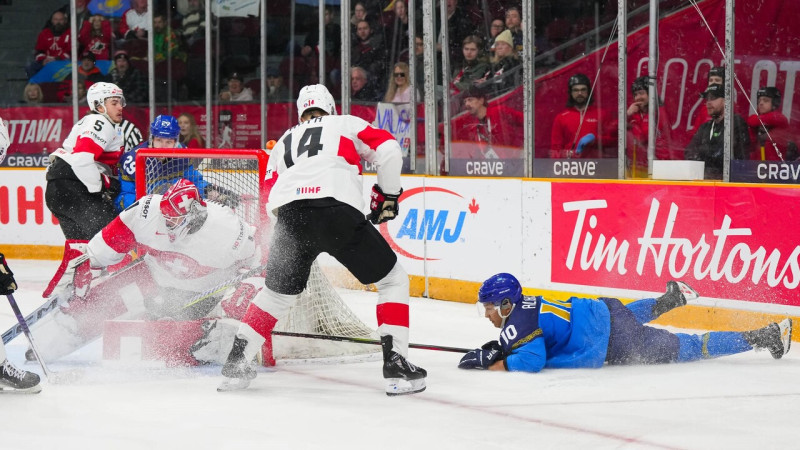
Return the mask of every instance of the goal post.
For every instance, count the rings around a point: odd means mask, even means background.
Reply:
[[[136,160],[136,198],[153,193],[163,193],[170,184],[180,177],[190,179],[199,187],[204,198],[221,202],[231,207],[242,220],[260,230],[266,230],[268,226],[265,206],[268,193],[265,182],[268,154],[262,149],[232,149],[144,148],[137,151]],[[290,311],[288,317],[280,321],[275,329],[279,331],[359,338],[377,338],[377,332],[362,322],[343,301],[315,261],[306,288]],[[275,359],[287,359],[337,357],[373,353],[379,351],[372,346],[354,343],[316,340],[281,336],[275,338],[274,355]],[[265,251],[268,242],[262,242]]]

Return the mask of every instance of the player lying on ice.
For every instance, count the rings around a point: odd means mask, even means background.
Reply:
[[[597,300],[573,297],[566,301],[547,300],[540,296],[532,297],[522,295],[521,285],[513,275],[501,272],[487,279],[479,289],[478,304],[485,309],[484,316],[501,329],[499,341],[490,341],[481,348],[470,351],[460,361],[459,368],[536,372],[546,368],[600,368],[606,363],[615,365],[656,364],[694,361],[739,353],[755,349],[768,349],[774,358],[778,359],[788,352],[791,344],[792,322],[789,318],[757,330],[741,332],[710,332],[700,335],[674,333],[644,325],[666,312],[686,304],[687,299],[697,299],[697,293],[684,283],[672,281],[667,282],[667,293],[657,298],[647,298],[624,305],[616,298],[601,298]]]
[[[333,97],[322,84],[302,87],[297,100],[299,124],[286,131],[273,148],[268,162],[267,178],[275,182],[269,193],[267,210],[278,214],[270,248],[264,289],[254,298],[248,308],[222,371],[225,379],[218,390],[222,391],[245,388],[256,375],[251,363],[259,348],[269,339],[278,321],[284,319],[306,285],[312,263],[321,252],[326,252],[341,262],[362,284],[376,284],[378,291],[377,319],[384,357],[383,375],[386,380],[386,395],[412,394],[425,389],[426,371],[407,362],[409,313],[409,280],[396,255],[380,233],[364,216],[361,168],[361,159],[375,163],[377,170],[377,184],[373,187],[370,218],[375,225],[397,217],[401,185],[402,150],[392,135],[355,116],[337,115]]]
[[[68,354],[101,335],[105,321],[112,319],[170,319],[186,320],[209,316],[230,316],[241,318],[247,305],[221,301],[221,293],[214,293],[193,304],[186,304],[202,293],[238,276],[242,272],[259,266],[261,256],[254,237],[255,229],[241,220],[230,208],[202,199],[198,190],[190,181],[181,178],[162,195],[154,194],[143,197],[124,211],[86,244],[64,257],[69,261],[67,272],[61,276],[61,288],[56,290],[66,304],[32,326],[42,349],[42,358],[55,359]],[[129,266],[105,276],[93,276],[101,269],[119,263],[135,247],[144,255]],[[231,330],[229,345],[234,337]]]

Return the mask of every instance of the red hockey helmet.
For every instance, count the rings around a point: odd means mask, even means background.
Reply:
[[[164,217],[171,241],[190,233],[197,231],[204,222],[207,216],[207,206],[195,185],[187,179],[181,179],[169,187],[162,197],[160,204],[160,211]]]

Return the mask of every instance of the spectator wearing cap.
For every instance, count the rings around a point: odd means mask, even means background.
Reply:
[[[267,102],[283,102],[291,100],[291,96],[287,88],[284,83],[284,79],[277,68],[271,67],[267,72]]]
[[[90,52],[95,55],[97,60],[107,60],[111,58],[111,42],[113,36],[111,22],[100,15],[92,15],[88,21],[88,25],[81,28],[79,36],[79,41],[80,47],[84,53]]]
[[[550,158],[617,158],[617,122],[607,117],[614,117],[594,105],[590,79],[585,74],[577,73],[568,79],[568,97],[567,108],[555,116],[551,136]]]
[[[96,65],[96,58],[94,53],[88,52],[82,56],[81,63],[78,69],[79,80],[83,81],[89,85],[102,81],[107,81],[107,78]]]
[[[452,140],[474,142],[479,144],[482,154],[487,158],[498,158],[495,146],[522,148],[524,132],[524,117],[522,112],[504,105],[489,105],[487,97],[487,91],[475,86],[471,86],[465,92],[463,100],[464,109],[468,114],[455,120]]]
[[[495,54],[492,60],[491,72],[492,84],[497,94],[505,92],[515,87],[520,84],[521,74],[521,70],[513,70],[520,66],[520,62],[514,49],[513,38],[510,30],[505,30],[495,38]]]
[[[227,102],[238,102],[253,101],[254,99],[252,90],[250,88],[244,87],[244,81],[240,73],[234,72],[229,77],[227,81],[227,88],[222,91],[219,95],[220,101]]]
[[[798,149],[796,143],[791,140],[788,118],[777,109],[781,107],[781,92],[775,87],[761,87],[757,93],[757,113],[748,117],[747,122],[749,129],[751,141],[755,144],[755,150],[750,154],[750,159],[759,160],[781,160],[790,161],[798,158]]]
[[[647,177],[648,173],[649,114],[649,95],[650,79],[646,75],[635,79],[631,86],[631,93],[633,97],[633,101],[627,110],[628,132],[627,147],[626,151],[627,157],[626,161],[628,169],[633,177]],[[655,158],[661,160],[678,159],[678,155],[673,153],[671,133],[671,124],[666,110],[658,99],[656,113],[656,127]]]
[[[721,179],[723,172],[724,150],[724,135],[725,131],[724,114],[725,99],[724,86],[720,84],[710,84],[701,95],[704,98],[707,110],[711,119],[700,126],[685,150],[685,160],[705,161],[705,179]],[[741,160],[747,158],[750,147],[750,139],[747,124],[743,117],[734,113],[733,151],[732,159]]]
[[[715,66],[710,69],[707,78],[707,86],[714,84],[719,84],[724,86],[725,82],[725,67],[721,66]],[[706,108],[698,107],[697,114],[693,123],[693,128],[697,129],[704,123],[711,119]]]
[[[146,78],[141,72],[130,64],[130,60],[128,52],[124,50],[119,50],[114,53],[113,62],[115,63],[109,73],[113,82],[123,90],[127,103],[145,103],[148,99],[148,87]]]

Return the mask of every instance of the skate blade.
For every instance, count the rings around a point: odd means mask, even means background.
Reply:
[[[401,378],[388,378],[386,381],[386,396],[392,396],[407,395],[421,392],[426,389],[426,385],[425,378],[414,380],[405,380]]]
[[[5,386],[0,387],[0,394],[33,394],[40,393],[42,389],[41,384],[36,385],[26,389],[16,389],[11,387]]]
[[[222,382],[217,388],[217,392],[227,392],[246,389],[250,384],[251,380],[240,378],[232,378],[224,377]]]

